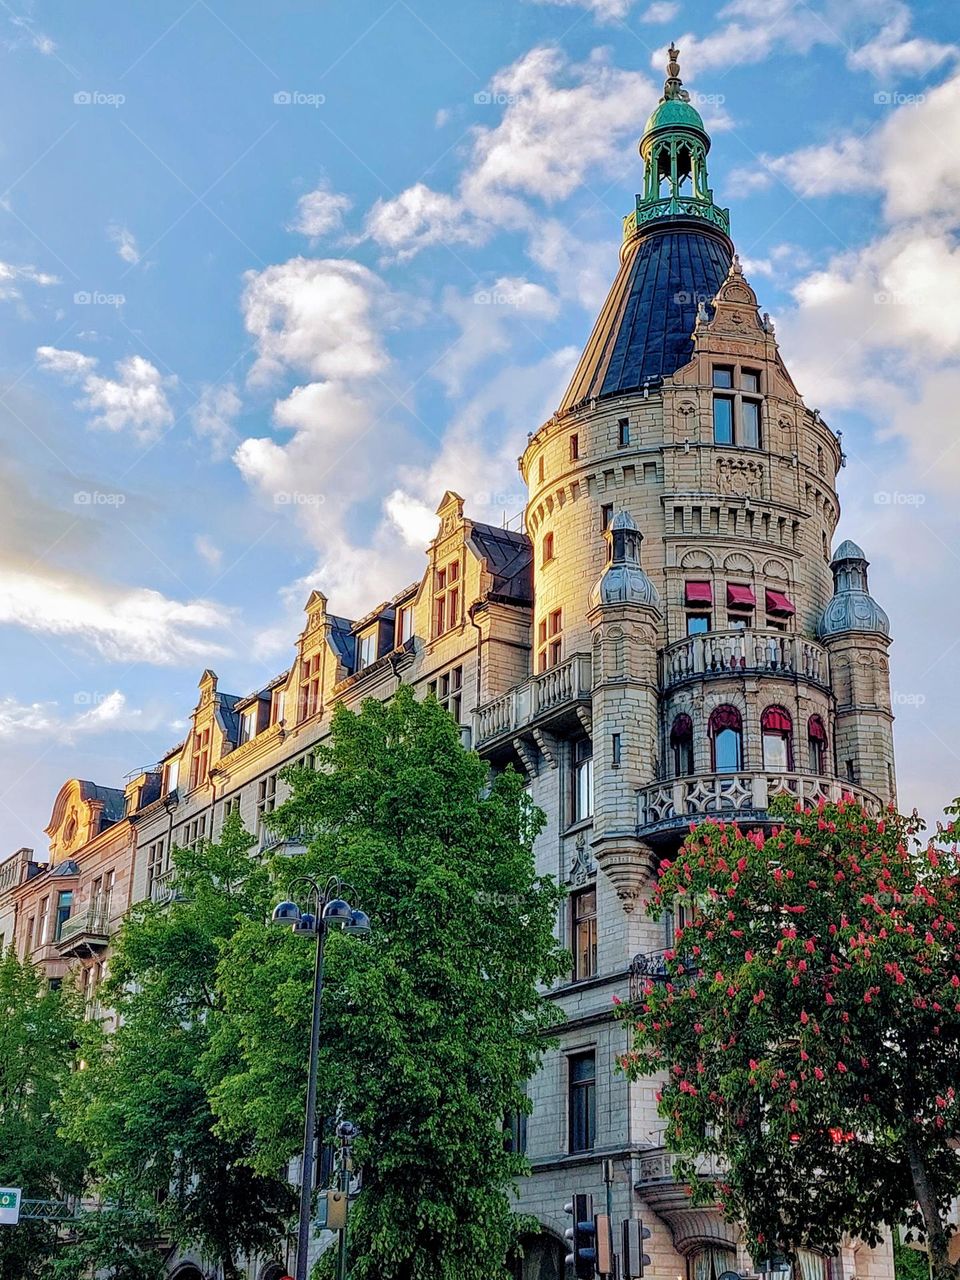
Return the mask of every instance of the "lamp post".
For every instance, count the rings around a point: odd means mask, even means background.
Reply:
[[[370,921],[364,912],[353,908],[342,896],[343,886],[338,878],[332,877],[323,888],[309,876],[299,876],[290,884],[291,899],[277,905],[272,914],[272,923],[289,926],[296,935],[314,937],[316,944],[312,1001],[308,1080],[302,1156],[298,1235],[295,1274],[295,1280],[307,1280],[308,1255],[311,1224],[311,1206],[314,1176],[314,1151],[316,1139],[316,1104],[320,1019],[322,999],[325,942],[328,931],[334,929],[363,937],[370,932]],[[292,897],[300,885],[306,888],[310,904],[316,906],[314,911],[303,912]]]

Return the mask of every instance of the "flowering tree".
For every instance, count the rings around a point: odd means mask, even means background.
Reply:
[[[683,925],[667,958],[668,979],[647,982],[638,1006],[621,1009],[634,1026],[634,1044],[621,1063],[632,1077],[664,1073],[659,1102],[670,1144],[680,1155],[679,1175],[689,1177],[697,1195],[717,1197],[726,1213],[743,1221],[756,1257],[807,1246],[831,1251],[846,1233],[876,1244],[883,1228],[905,1222],[927,1240],[935,1276],[955,1279],[960,1269],[949,1262],[948,1217],[951,1199],[960,1193],[960,1143],[960,865],[953,841],[960,832],[957,820],[925,848],[915,836],[922,824],[891,812],[877,820],[851,801],[805,809],[778,802],[783,825],[768,835],[715,822],[694,827],[674,861],[664,861],[649,909],[653,916],[684,903]],[[718,1156],[724,1173],[715,1185],[696,1180],[696,1157],[706,1153]]]

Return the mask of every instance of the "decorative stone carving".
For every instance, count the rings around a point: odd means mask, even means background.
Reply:
[[[568,877],[569,883],[575,887],[581,887],[596,877],[598,869],[597,864],[586,844],[586,837],[584,832],[579,832],[576,838],[574,855],[572,859]]]
[[[722,457],[717,460],[717,489],[719,493],[735,496],[750,497],[758,497],[762,496],[763,474],[763,465],[751,459]]]

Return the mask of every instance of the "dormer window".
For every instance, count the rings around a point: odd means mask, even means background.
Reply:
[[[361,633],[357,638],[357,655],[356,668],[358,672],[371,665],[377,660],[378,636],[378,627],[374,626]]]
[[[412,637],[414,620],[413,603],[398,607],[396,612],[395,627],[395,645],[398,646],[403,644]]]
[[[285,719],[285,709],[286,691],[283,689],[276,689],[272,696],[270,722],[271,725],[282,723]]]
[[[191,775],[191,790],[206,782],[208,775],[211,731],[209,727],[194,733],[194,744]]]
[[[434,635],[437,636],[456,626],[460,619],[460,565],[458,561],[451,561],[448,565],[436,571],[435,580],[434,609]]]
[[[310,657],[301,659],[300,666],[300,678],[298,719],[302,721],[310,718],[318,712],[320,704],[320,666],[321,656],[319,652]]]
[[[238,746],[250,741],[256,736],[258,729],[258,703],[244,711],[241,716],[240,722],[239,741]]]
[[[738,366],[715,365],[712,370],[714,438],[715,444],[734,445],[750,448],[761,448],[761,384],[759,371]]]
[[[178,785],[180,761],[178,757],[168,761],[164,766],[163,787],[163,793],[168,794],[176,790]]]

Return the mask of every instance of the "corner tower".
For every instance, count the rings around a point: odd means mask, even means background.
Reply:
[[[663,94],[638,144],[644,167],[643,189],[624,225],[619,269],[559,409],[530,439],[519,466],[529,489],[527,529],[534,546],[533,680],[550,680],[554,668],[574,655],[592,655],[592,706],[580,708],[579,723],[591,725],[596,801],[587,843],[626,906],[646,892],[657,855],[676,847],[691,822],[712,816],[765,823],[770,800],[781,793],[811,802],[852,791],[874,807],[893,798],[893,757],[884,627],[846,624],[844,584],[858,566],[845,559],[835,597],[830,550],[839,513],[835,479],[843,460],[838,439],[817,411],[807,408],[783,361],[770,317],[762,313],[730,240],[728,211],[715,202],[707,171],[710,137],[681,83],[677,49],[671,48]],[[606,539],[622,512],[645,538],[644,569],[659,602],[652,607],[604,601],[597,591],[608,557]],[[646,671],[653,671],[654,739],[640,744],[647,717]],[[606,776],[614,742],[620,753],[616,786]],[[632,647],[632,654],[613,657],[612,636]],[[551,747],[554,767],[563,769],[563,743]],[[618,679],[628,697],[611,696]]]

